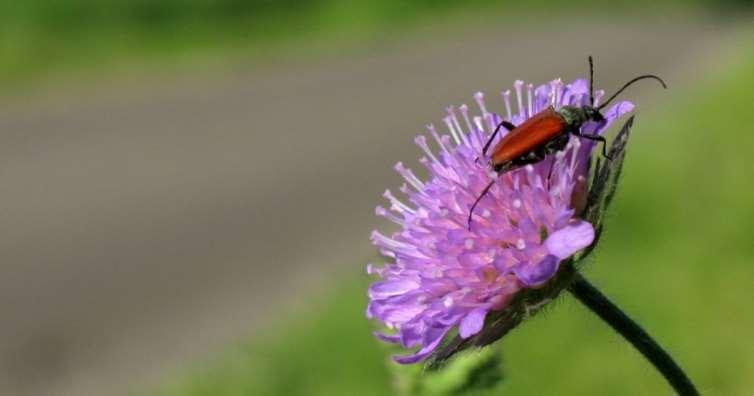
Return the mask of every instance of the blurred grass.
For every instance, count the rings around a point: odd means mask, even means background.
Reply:
[[[688,372],[703,394],[749,395],[754,387],[754,345],[750,338],[754,323],[751,294],[754,283],[754,244],[750,243],[754,228],[754,186],[749,180],[753,169],[749,155],[754,144],[754,113],[749,108],[754,101],[754,48],[745,43],[735,60],[718,62],[727,68],[692,87],[670,87],[681,92],[684,99],[659,109],[639,109],[622,184],[608,220],[607,231],[586,270],[588,276],[665,346]],[[277,326],[207,368],[198,370],[158,391],[158,395],[392,395],[386,348],[370,336],[371,327],[364,317],[366,276],[346,280],[299,316]],[[505,382],[490,394],[671,394],[670,389],[645,360],[605,325],[566,295],[544,314],[530,320],[503,340]]]
[[[541,14],[597,12],[608,13],[614,18],[629,10],[658,14],[668,7],[711,7],[723,9],[749,1],[727,0],[724,7],[712,0],[668,0],[661,2],[649,0],[616,0],[607,8],[599,0],[578,0],[560,1],[536,0],[524,3],[515,1],[472,0],[467,2],[418,0],[351,0],[159,0],[30,0],[21,2],[0,2],[0,79],[5,90],[56,79],[71,74],[85,76],[90,79],[92,75],[151,68],[154,64],[201,63],[215,64],[233,60],[262,60],[284,53],[305,55],[337,50],[345,43],[388,37],[400,38],[405,30],[434,23],[441,24],[445,18],[474,18],[477,23],[489,24],[507,20],[519,10]]]

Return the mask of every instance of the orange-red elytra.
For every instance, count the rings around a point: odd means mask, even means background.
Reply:
[[[528,164],[536,163],[544,159],[549,155],[565,148],[571,135],[602,143],[602,155],[610,160],[606,148],[606,141],[604,137],[597,135],[582,134],[580,130],[583,125],[588,122],[603,122],[606,118],[599,112],[628,87],[639,80],[648,79],[655,79],[666,89],[666,83],[658,76],[649,74],[639,76],[629,81],[603,103],[595,108],[594,101],[594,70],[592,57],[589,55],[590,79],[590,104],[582,106],[564,106],[557,110],[551,106],[534,115],[519,126],[515,126],[510,122],[505,120],[499,123],[483,148],[482,156],[486,156],[489,147],[502,127],[506,128],[509,132],[495,144],[490,157],[490,165],[498,175],[502,174]],[[476,206],[496,181],[492,180],[482,191],[470,209],[468,219],[468,226],[470,230],[473,212]]]

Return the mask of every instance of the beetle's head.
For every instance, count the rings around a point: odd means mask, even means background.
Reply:
[[[583,107],[584,114],[586,119],[592,121],[597,122],[601,122],[606,121],[604,117],[597,108],[588,105]]]

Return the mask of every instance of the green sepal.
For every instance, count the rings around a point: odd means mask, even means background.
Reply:
[[[463,396],[480,395],[494,395],[499,394],[504,380],[502,354],[500,344],[488,348],[469,350],[459,354],[452,360],[443,365],[442,370],[430,370],[420,365],[400,365],[390,364],[390,368],[394,371],[395,385],[398,394],[406,396],[442,396],[459,395]]]
[[[595,230],[600,230],[604,219],[605,214],[616,193],[619,179],[621,175],[626,152],[626,148],[635,116],[631,116],[625,123],[613,141],[608,152],[611,160],[598,160],[594,169],[594,175],[587,198],[587,203],[584,213],[583,218],[594,226]]]

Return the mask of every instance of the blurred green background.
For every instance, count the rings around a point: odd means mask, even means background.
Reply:
[[[754,387],[754,310],[750,306],[754,276],[754,188],[749,181],[754,140],[754,15],[749,1],[532,1],[244,1],[38,0],[0,3],[0,81],[5,86],[0,107],[4,169],[0,181],[7,204],[2,213],[2,306],[10,324],[0,335],[0,389],[4,394],[305,395],[390,395],[402,387],[389,356],[393,351],[370,336],[374,326],[365,319],[367,262],[377,260],[367,240],[370,228],[383,226],[371,215],[382,191],[399,185],[389,166],[398,161],[416,164],[412,138],[428,122],[440,123],[444,105],[466,103],[477,89],[493,94],[518,79],[572,78],[584,75],[586,54],[597,55],[597,78],[608,90],[637,73],[656,72],[671,82],[666,93],[645,86],[626,94],[639,105],[623,179],[600,245],[586,268],[587,276],[657,338],[685,368],[703,394],[748,395]],[[483,394],[671,394],[668,385],[635,351],[566,294],[551,309],[525,323],[501,342],[503,380]],[[421,388],[428,394],[456,392],[463,387],[446,378],[448,388]]]
[[[3,2],[0,6],[0,33],[3,39],[0,49],[0,80],[7,84],[28,84],[32,81],[67,74],[102,73],[106,76],[114,70],[129,71],[133,69],[182,63],[209,64],[240,58],[253,62],[271,55],[297,54],[315,55],[341,48],[346,43],[360,45],[371,40],[395,37],[426,25],[446,24],[460,18],[473,18],[489,23],[503,23],[498,17],[506,15],[543,21],[555,14],[574,16],[588,14],[620,18],[627,15],[640,20],[642,16],[700,10],[713,15],[729,15],[748,7],[749,0],[724,0],[612,1],[608,8],[603,2],[592,0],[561,1],[539,0],[525,2],[478,0],[465,1],[387,0],[383,1],[309,0],[294,1],[278,0],[108,0],[31,0],[23,2]]]

